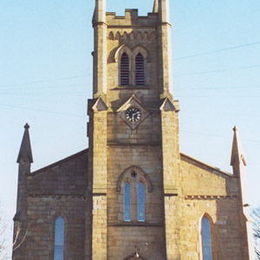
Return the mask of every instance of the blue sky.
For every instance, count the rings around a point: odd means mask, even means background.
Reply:
[[[34,158],[33,170],[75,153],[87,147],[86,128],[87,117],[86,112],[87,99],[91,97],[92,83],[92,54],[93,44],[91,20],[94,6],[94,0],[34,0],[0,0],[0,117],[1,121],[0,140],[0,204],[7,223],[11,228],[16,202],[17,167],[16,160],[23,132],[23,126],[27,121],[31,126],[31,139]],[[171,0],[172,46],[173,57],[172,62],[173,84],[172,88],[175,98],[180,99],[180,131],[181,151],[224,170],[231,171],[229,164],[233,125],[238,126],[248,165],[246,175],[247,198],[251,205],[260,204],[260,193],[259,189],[260,177],[260,114],[259,110],[260,92],[260,0],[191,0],[187,1]],[[108,0],[107,10],[123,14],[125,8],[139,8],[142,16],[152,9],[152,1],[128,0]]]

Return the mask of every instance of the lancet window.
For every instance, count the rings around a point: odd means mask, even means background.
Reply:
[[[148,83],[145,76],[148,74],[147,56],[148,56],[146,49],[140,46],[135,47],[137,48],[131,49],[124,45],[118,48],[114,55],[116,63],[117,61],[118,63],[119,77],[119,85],[122,86],[134,86],[138,87],[140,86],[144,86]]]
[[[140,53],[138,53],[135,58],[135,83],[137,86],[141,86],[145,85],[145,74],[144,59],[143,55]]]
[[[57,217],[55,220],[54,235],[54,260],[64,260],[64,219],[61,217]]]
[[[124,217],[124,221],[131,221],[131,184],[129,183],[124,183],[124,203],[123,207]]]
[[[203,216],[203,217],[201,220],[201,240],[202,246],[201,244],[202,252],[202,259],[205,260],[213,260],[212,240],[212,227],[211,222],[208,216]]]
[[[120,79],[121,83],[119,83],[123,86],[129,85],[129,58],[127,54],[125,53],[123,53],[121,57],[120,68]]]
[[[118,182],[118,189],[121,193],[122,207],[122,217],[124,222],[146,222],[146,207],[148,195],[152,188],[150,180],[148,176],[142,172],[140,168],[136,167],[130,167],[120,175]]]

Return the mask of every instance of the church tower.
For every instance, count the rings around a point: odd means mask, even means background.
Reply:
[[[29,134],[29,124],[25,126],[24,134],[18,158],[19,168],[17,210],[14,219],[14,235],[13,260],[129,260],[133,259],[154,260],[249,260],[247,229],[247,221],[244,211],[242,176],[245,164],[245,160],[241,153],[237,132],[235,127],[231,159],[233,174],[223,171],[180,152],[179,143],[178,101],[174,100],[171,90],[171,60],[169,10],[169,0],[154,0],[152,12],[140,17],[137,9],[126,9],[124,16],[118,16],[112,12],[106,12],[106,0],[95,0],[95,8],[93,17],[94,39],[93,64],[93,96],[88,102],[88,128],[89,148],[31,173],[32,152]]]
[[[174,227],[175,223],[169,220],[172,213],[171,202],[176,210],[178,206],[178,191],[177,186],[179,175],[178,107],[178,102],[173,100],[170,90],[170,59],[169,34],[170,27],[168,15],[168,0],[155,1],[153,11],[146,16],[138,16],[138,9],[127,9],[124,16],[118,16],[114,13],[105,11],[105,0],[96,0],[96,6],[93,19],[94,35],[94,76],[93,99],[89,101],[89,110],[90,121],[88,130],[90,143],[89,150],[89,176],[91,180],[89,187],[93,195],[92,255],[93,259],[123,259],[136,253],[143,254],[145,258],[166,259],[166,244],[172,245],[168,248],[168,256],[177,257],[178,252],[170,248],[177,248],[177,238],[166,232],[170,226]]]

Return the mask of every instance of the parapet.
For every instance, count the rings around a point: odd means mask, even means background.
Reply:
[[[130,26],[143,27],[153,27],[157,25],[158,23],[158,13],[148,13],[147,16],[138,16],[138,9],[125,9],[125,15],[123,16],[117,16],[115,12],[106,12],[106,22],[108,26],[117,27],[126,27]]]

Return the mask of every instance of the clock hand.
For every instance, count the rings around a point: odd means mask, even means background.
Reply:
[[[134,112],[133,111],[131,118],[133,122],[134,119]]]

